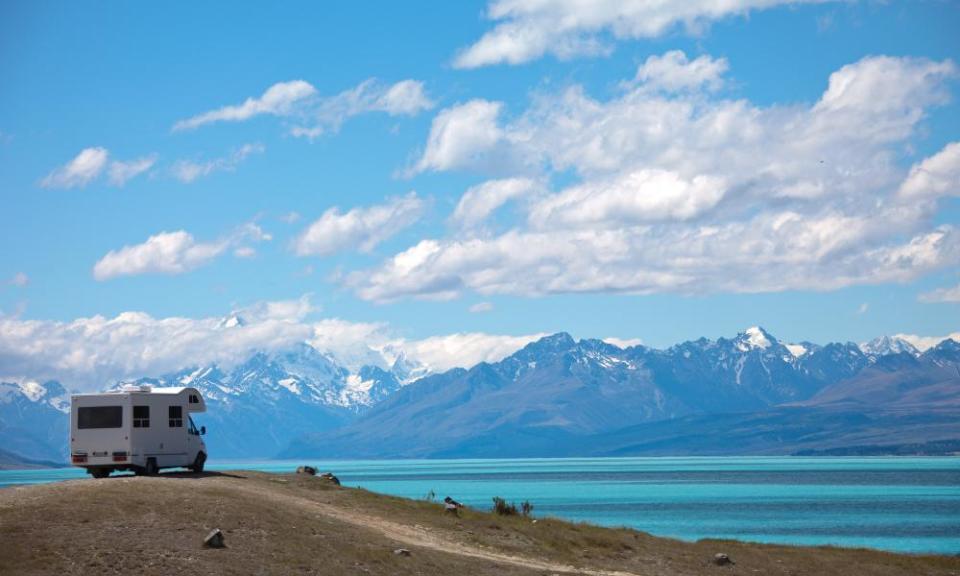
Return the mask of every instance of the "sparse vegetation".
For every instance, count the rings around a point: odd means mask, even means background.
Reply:
[[[500,497],[493,497],[493,510],[497,515],[504,516],[514,516],[520,514],[525,517],[529,517],[532,513],[534,506],[531,502],[527,501],[522,502],[518,511],[516,504],[512,502],[508,502],[504,499]]]
[[[386,496],[363,490],[339,487],[311,476],[237,472],[202,476],[169,474],[148,478],[120,477],[97,481],[85,480],[0,490],[0,576],[108,573],[155,574],[258,574],[491,575],[594,574],[616,571],[623,574],[675,576],[707,573],[716,553],[728,554],[735,564],[716,571],[732,574],[764,574],[772,576],[891,576],[904,574],[947,575],[960,573],[960,558],[900,555],[867,550],[779,546],[714,540],[691,543],[655,537],[635,530],[613,529],[543,517],[532,523],[522,517],[524,508],[500,499],[514,514],[502,515],[467,508],[454,520],[439,503]],[[201,541],[214,527],[223,530],[226,549],[204,549]],[[410,557],[393,554],[400,547],[411,550]]]
[[[517,508],[514,503],[507,503],[502,497],[493,497],[493,510],[497,515],[504,516],[513,516],[518,514]]]

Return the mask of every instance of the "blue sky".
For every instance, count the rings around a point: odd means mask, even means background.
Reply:
[[[687,338],[728,336],[757,323],[785,341],[863,340],[882,334],[944,335],[958,330],[960,290],[960,166],[951,143],[960,140],[959,5],[954,2],[742,2],[717,15],[695,3],[600,3],[585,13],[562,1],[531,8],[525,2],[373,3],[256,5],[5,2],[0,9],[0,279],[0,305],[9,333],[37,321],[54,331],[79,319],[138,311],[154,318],[215,318],[265,302],[310,301],[297,323],[329,319],[376,325],[398,339],[418,340],[455,333],[524,335],[565,330],[579,337],[618,337],[663,347]],[[298,80],[303,93],[265,103],[268,88],[294,90]]]

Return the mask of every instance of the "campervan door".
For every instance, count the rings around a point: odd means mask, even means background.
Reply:
[[[114,466],[114,454],[121,454],[125,456],[131,453],[131,439],[127,429],[130,411],[130,394],[92,394],[76,395],[72,397],[71,432],[71,449],[74,463],[87,466]]]
[[[148,458],[155,458],[158,468],[186,466],[193,462],[199,447],[199,437],[188,434],[189,421],[187,417],[186,394],[172,394],[141,392],[135,392],[130,395],[132,399],[131,439],[136,460],[145,464]]]

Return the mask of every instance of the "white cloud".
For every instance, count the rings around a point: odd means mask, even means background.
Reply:
[[[592,99],[578,85],[535,97],[530,108],[509,122],[501,122],[501,104],[479,100],[439,112],[418,169],[483,171],[500,165],[509,177],[535,169],[577,177],[580,181],[553,193],[543,192],[527,204],[528,220],[497,236],[427,238],[372,269],[345,274],[342,281],[367,300],[390,301],[408,297],[450,299],[463,293],[536,295],[574,292],[679,293],[829,290],[852,285],[910,281],[933,270],[960,264],[960,233],[950,225],[935,227],[930,203],[914,202],[897,191],[908,177],[897,155],[909,147],[929,109],[945,101],[947,80],[958,75],[954,63],[911,58],[869,57],[832,73],[828,88],[816,103],[763,106],[714,96],[709,82],[685,81],[681,91],[650,90],[643,82],[626,85],[622,93],[606,101]],[[949,146],[935,160],[921,162],[922,169],[942,175],[954,149]],[[671,56],[674,65],[697,68],[697,61]],[[699,74],[694,70],[676,77],[719,78],[719,73]],[[462,200],[461,217],[477,196],[469,191]]]
[[[206,243],[196,242],[193,235],[183,230],[164,232],[151,236],[141,244],[129,245],[117,250],[111,250],[94,265],[93,272],[94,278],[101,281],[123,276],[149,274],[165,274],[172,275],[181,274],[206,265],[231,247],[242,248],[246,243],[270,240],[270,235],[265,233],[256,224],[248,224],[239,228],[232,234],[217,241]]]
[[[10,285],[21,287],[26,286],[29,282],[29,278],[27,274],[23,272],[17,272],[9,279],[7,283]]]
[[[91,147],[83,150],[72,160],[65,165],[54,170],[41,180],[40,185],[47,188],[64,188],[83,187],[99,176],[107,164],[109,156],[108,150],[102,147]]]
[[[122,161],[114,161],[110,163],[108,174],[109,181],[112,185],[122,187],[125,183],[150,169],[155,163],[157,159],[157,154],[152,154],[124,162]]]
[[[950,195],[960,196],[960,142],[953,142],[948,144],[937,154],[914,165],[911,169],[908,176],[899,189],[899,195],[904,198],[911,199],[924,199]]]
[[[638,338],[631,338],[625,339],[614,337],[608,337],[603,339],[604,342],[608,343],[623,349],[631,347],[638,346],[643,344],[643,340]]]
[[[861,303],[857,310],[857,315],[862,315],[866,313],[869,309],[869,304],[865,302]]]
[[[679,91],[683,90],[705,88],[709,90],[715,90],[721,87],[723,82],[722,76],[726,73],[729,67],[727,60],[722,58],[716,59],[704,54],[691,62],[685,53],[679,50],[674,50],[659,56],[655,55],[648,57],[644,64],[640,66],[636,75],[636,81],[648,88],[669,91]]]
[[[318,98],[298,113],[297,124],[291,130],[292,135],[313,139],[327,132],[338,130],[344,121],[358,115],[375,112],[385,113],[391,116],[413,116],[421,112],[432,108],[434,104],[427,95],[422,82],[411,80],[404,80],[391,85],[385,85],[374,79],[368,79],[357,86],[330,97]]]
[[[469,306],[469,313],[484,313],[492,311],[494,309],[494,305],[489,302],[480,302]]]
[[[923,293],[918,296],[918,301],[925,303],[960,303],[960,283],[956,286],[936,289]]]
[[[459,201],[451,218],[456,224],[469,228],[476,227],[482,223],[496,210],[509,201],[534,195],[543,190],[543,186],[536,180],[528,178],[508,178],[488,181],[472,187],[465,192]]]
[[[325,97],[319,95],[315,87],[303,80],[275,83],[259,97],[246,99],[242,104],[222,107],[178,122],[173,127],[174,131],[193,129],[207,124],[224,121],[244,121],[259,115],[269,115],[293,119],[295,123],[289,130],[293,136],[315,138],[331,130],[337,130],[344,120],[357,115],[372,112],[381,112],[393,116],[412,116],[433,107],[422,82],[410,79],[387,85],[373,79],[368,79],[356,86],[333,96]]]
[[[401,342],[402,348],[413,358],[425,364],[435,371],[442,371],[457,367],[470,367],[481,362],[495,362],[501,360],[524,346],[547,335],[545,334],[514,336],[493,335],[482,333],[458,333],[450,335],[430,337],[422,340]]]
[[[497,123],[502,103],[476,99],[441,111],[433,120],[426,148],[412,172],[420,172],[430,170],[446,170],[466,164],[475,163],[488,151],[500,142],[503,135]]]
[[[189,183],[199,178],[215,172],[226,171],[232,171],[250,155],[264,153],[265,147],[259,143],[253,143],[244,145],[227,156],[218,158],[204,162],[196,162],[189,160],[181,160],[175,163],[171,169],[173,176],[184,183]]]
[[[911,334],[895,334],[894,337],[902,339],[908,342],[922,352],[934,347],[945,340],[951,339],[960,343],[960,332],[954,332],[944,336],[923,336]]]
[[[659,37],[682,26],[688,33],[698,33],[712,22],[732,16],[742,16],[752,11],[787,5],[827,1],[821,0],[671,0],[652,2],[648,0],[598,0],[587,2],[576,0],[493,0],[488,7],[487,17],[498,23],[481,39],[458,54],[453,65],[459,68],[473,68],[501,63],[518,64],[537,59],[548,53],[562,59],[583,55],[607,54],[611,50],[607,37],[622,40]]]
[[[242,104],[227,106],[200,114],[185,120],[178,121],[173,127],[174,131],[193,129],[211,123],[225,121],[243,121],[262,114],[277,115],[286,115],[291,113],[296,104],[316,94],[316,89],[310,84],[302,80],[295,80],[273,84],[258,98],[247,98]]]
[[[321,217],[308,226],[296,240],[294,247],[297,254],[302,256],[313,255],[326,255],[345,250],[355,250],[369,252],[379,244],[417,221],[424,211],[424,203],[413,191],[404,196],[393,198],[383,204],[360,208],[354,208],[344,214],[336,207],[328,209]]]
[[[310,319],[318,310],[307,295],[294,300],[263,302],[235,310],[228,317],[243,320],[229,321],[222,317],[187,318],[183,317],[156,318],[142,312],[124,312],[112,318],[97,316],[69,321],[25,320],[0,314],[0,363],[5,377],[36,380],[56,379],[72,390],[90,391],[103,389],[117,380],[160,375],[195,366],[217,364],[226,370],[246,360],[256,351],[268,352],[281,351],[301,342],[306,342],[334,356],[340,363],[354,370],[367,363],[386,367],[401,356],[425,364],[434,371],[471,366],[480,361],[497,361],[542,335],[506,336],[477,333],[468,333],[437,336],[419,340],[400,338],[385,323],[357,323],[335,318]]]
[[[613,179],[597,181],[572,187],[560,193],[546,198],[534,205],[531,210],[530,219],[538,227],[591,226],[604,223],[640,223],[661,220],[686,220],[700,215],[716,206],[724,196],[726,188],[723,178],[700,174],[687,181],[674,172],[644,169],[619,175]]]

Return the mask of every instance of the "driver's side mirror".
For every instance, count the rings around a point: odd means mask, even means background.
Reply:
[[[200,433],[201,435],[205,435],[206,433],[206,428],[205,426],[201,426]]]

